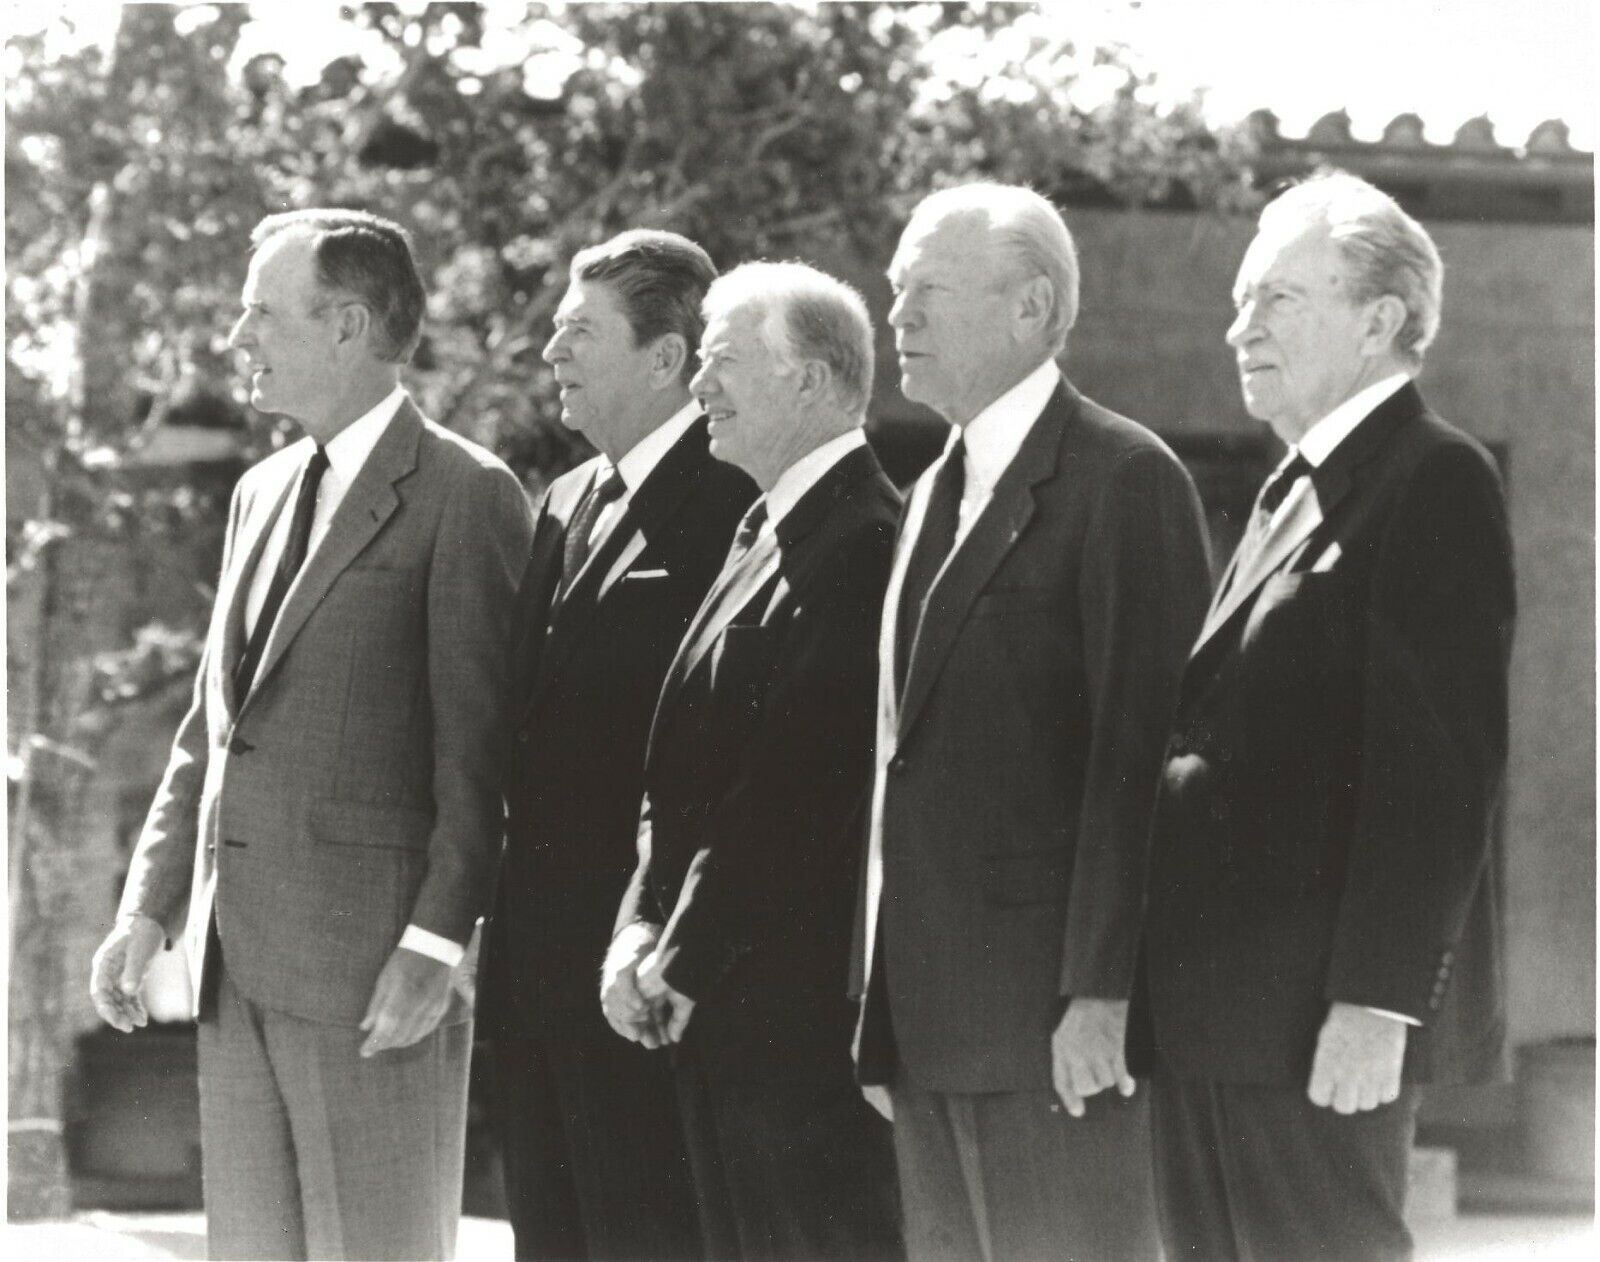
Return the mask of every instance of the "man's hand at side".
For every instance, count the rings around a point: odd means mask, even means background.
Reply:
[[[1308,1090],[1309,1100],[1320,1107],[1331,1107],[1336,1113],[1347,1114],[1371,1110],[1398,1099],[1408,1026],[1404,1021],[1354,1004],[1334,1002],[1319,1034]]]
[[[615,1032],[648,1048],[659,1047],[662,1042],[653,1006],[639,990],[637,976],[640,963],[653,951],[661,932],[660,926],[639,921],[627,925],[617,934],[607,952],[602,968],[600,996],[604,1016]]]
[[[369,1057],[383,1051],[412,1045],[433,1031],[445,1014],[450,1001],[452,968],[435,959],[404,947],[397,947],[380,972],[371,1000],[359,1028],[370,1033],[359,1050],[362,1057]]]
[[[161,926],[151,917],[136,913],[119,919],[94,954],[91,970],[91,999],[98,1013],[104,1021],[125,1034],[148,1023],[148,1015],[139,994],[146,970],[166,939]]]
[[[1125,1065],[1124,1040],[1129,1002],[1076,996],[1070,1002],[1052,1037],[1052,1064],[1054,1088],[1072,1117],[1084,1117],[1086,1098],[1114,1086],[1124,1098],[1133,1094],[1136,1086]]]
[[[653,950],[639,965],[637,979],[639,992],[652,1007],[661,1039],[667,1043],[680,1043],[696,1004],[689,997],[673,989],[662,976],[660,956]]]

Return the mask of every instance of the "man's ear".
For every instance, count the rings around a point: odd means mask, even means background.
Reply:
[[[682,335],[677,333],[667,333],[656,340],[652,351],[651,372],[659,384],[667,385],[677,382],[688,359],[688,345]]]
[[[1367,304],[1362,331],[1363,337],[1363,351],[1370,355],[1389,354],[1396,350],[1397,338],[1406,321],[1408,311],[1403,301],[1396,295],[1385,293]]]
[[[1018,286],[1014,309],[1019,329],[1026,338],[1042,336],[1055,309],[1056,299],[1054,288],[1049,279],[1041,274],[1022,282]]]
[[[342,346],[351,345],[359,341],[370,331],[372,324],[372,316],[370,311],[364,304],[357,302],[346,302],[340,306],[335,324],[336,344]]]
[[[826,398],[832,387],[834,376],[831,367],[823,361],[812,359],[802,361],[800,366],[799,393],[802,398],[815,401]]]

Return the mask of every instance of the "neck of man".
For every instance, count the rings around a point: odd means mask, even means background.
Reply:
[[[1020,350],[997,366],[989,388],[980,399],[971,400],[956,414],[946,414],[945,419],[953,425],[964,428],[987,408],[1013,389],[1048,360],[1055,359],[1055,353],[1047,346],[1038,346]]]
[[[793,424],[779,427],[774,441],[753,465],[759,466],[744,469],[764,494],[768,494],[788,470],[822,446],[848,432],[861,426],[863,419],[844,413],[830,411],[813,413],[796,419]]]
[[[637,445],[669,420],[692,400],[686,387],[677,383],[672,388],[651,392],[641,400],[637,412],[626,418],[620,418],[612,432],[602,436],[590,436],[591,441],[614,466]]]
[[[395,389],[399,381],[399,365],[374,363],[370,369],[352,374],[327,407],[316,418],[295,418],[308,435],[323,446],[375,407]]]

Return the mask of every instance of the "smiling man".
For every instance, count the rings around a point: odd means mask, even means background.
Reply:
[[[377,216],[341,210],[279,214],[260,223],[232,340],[250,373],[253,406],[292,419],[307,435],[245,473],[234,494],[217,597],[194,694],[133,857],[116,924],[95,957],[91,996],[104,1019],[123,1031],[146,1022],[138,985],[162,940],[184,939],[197,1008],[204,1193],[211,1258],[437,1258],[453,1256],[460,1207],[471,1013],[449,984],[477,920],[486,910],[502,830],[498,779],[513,599],[532,532],[522,487],[494,456],[424,420],[398,381],[418,339],[425,298],[404,230]]]
[[[1289,190],[1266,208],[1239,272],[1228,344],[1235,352],[1246,408],[1290,447],[1264,488],[1188,663],[1161,781],[1144,961],[1130,1051],[1156,1074],[1153,1111],[1162,1226],[1170,1257],[1367,1259],[1409,1257],[1411,1241],[1402,1216],[1418,1083],[1476,1081],[1497,1073],[1503,1031],[1490,829],[1506,751],[1507,665],[1514,610],[1511,550],[1499,477],[1485,450],[1429,412],[1412,381],[1439,326],[1441,263],[1429,236],[1387,196],[1357,178],[1334,172]]]
[[[952,426],[946,451],[912,491],[883,611],[876,769],[856,987],[865,992],[858,1052],[862,1084],[889,1088],[911,1256],[923,1258],[1154,1258],[1158,1252],[1149,1171],[1146,1101],[1124,1067],[1123,1038],[1142,908],[1150,810],[1180,669],[1203,612],[1210,581],[1198,497],[1181,464],[1151,432],[1081,396],[1057,368],[1078,308],[1077,254],[1064,222],[1047,200],[1024,188],[979,184],[932,194],[913,212],[889,269],[903,393],[937,410]]]
[[[703,326],[700,304],[717,271],[703,249],[678,234],[636,229],[578,253],[544,353],[560,389],[563,423],[587,437],[600,454],[553,482],[540,506],[518,612],[514,738],[507,761],[508,845],[487,951],[479,1017],[492,1048],[507,1194],[517,1258],[677,1260],[702,1256],[692,1190],[666,1056],[615,1038],[596,1004],[597,983],[619,901],[633,871],[645,742],[663,676],[686,626],[719,568],[737,520],[757,491],[750,479],[708,452],[707,422],[688,391]],[[618,980],[630,996],[635,959],[617,960]]]
[[[876,681],[876,619],[888,570],[899,499],[861,433],[874,369],[871,326],[863,302],[850,287],[802,264],[742,265],[711,286],[702,367],[691,385],[710,416],[712,454],[745,470],[762,489],[667,673],[647,747],[638,872],[619,913],[612,977],[651,945],[636,975],[644,1012],[624,985],[607,987],[606,1011],[619,1033],[648,1044],[677,1044],[675,1068],[708,1257],[723,1259],[887,1259],[901,1256],[893,1164],[887,1129],[855,1090],[848,1053],[853,1012],[844,992]]]

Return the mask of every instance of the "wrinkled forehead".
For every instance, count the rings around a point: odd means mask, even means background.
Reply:
[[[1234,291],[1237,296],[1273,283],[1291,283],[1304,286],[1336,279],[1342,273],[1343,263],[1327,225],[1319,220],[1269,221],[1260,230],[1247,249],[1235,281]]]
[[[304,232],[284,232],[269,238],[254,252],[250,260],[245,283],[246,302],[263,295],[271,295],[282,301],[291,297],[308,297],[317,291],[312,258],[315,238]]]
[[[993,246],[994,226],[990,217],[982,210],[962,209],[913,216],[902,235],[889,269],[891,281],[931,269],[956,267],[986,259]]]
[[[762,304],[752,298],[746,298],[711,314],[701,338],[701,353],[703,357],[716,354],[749,353],[763,348],[757,333],[765,315]]]

